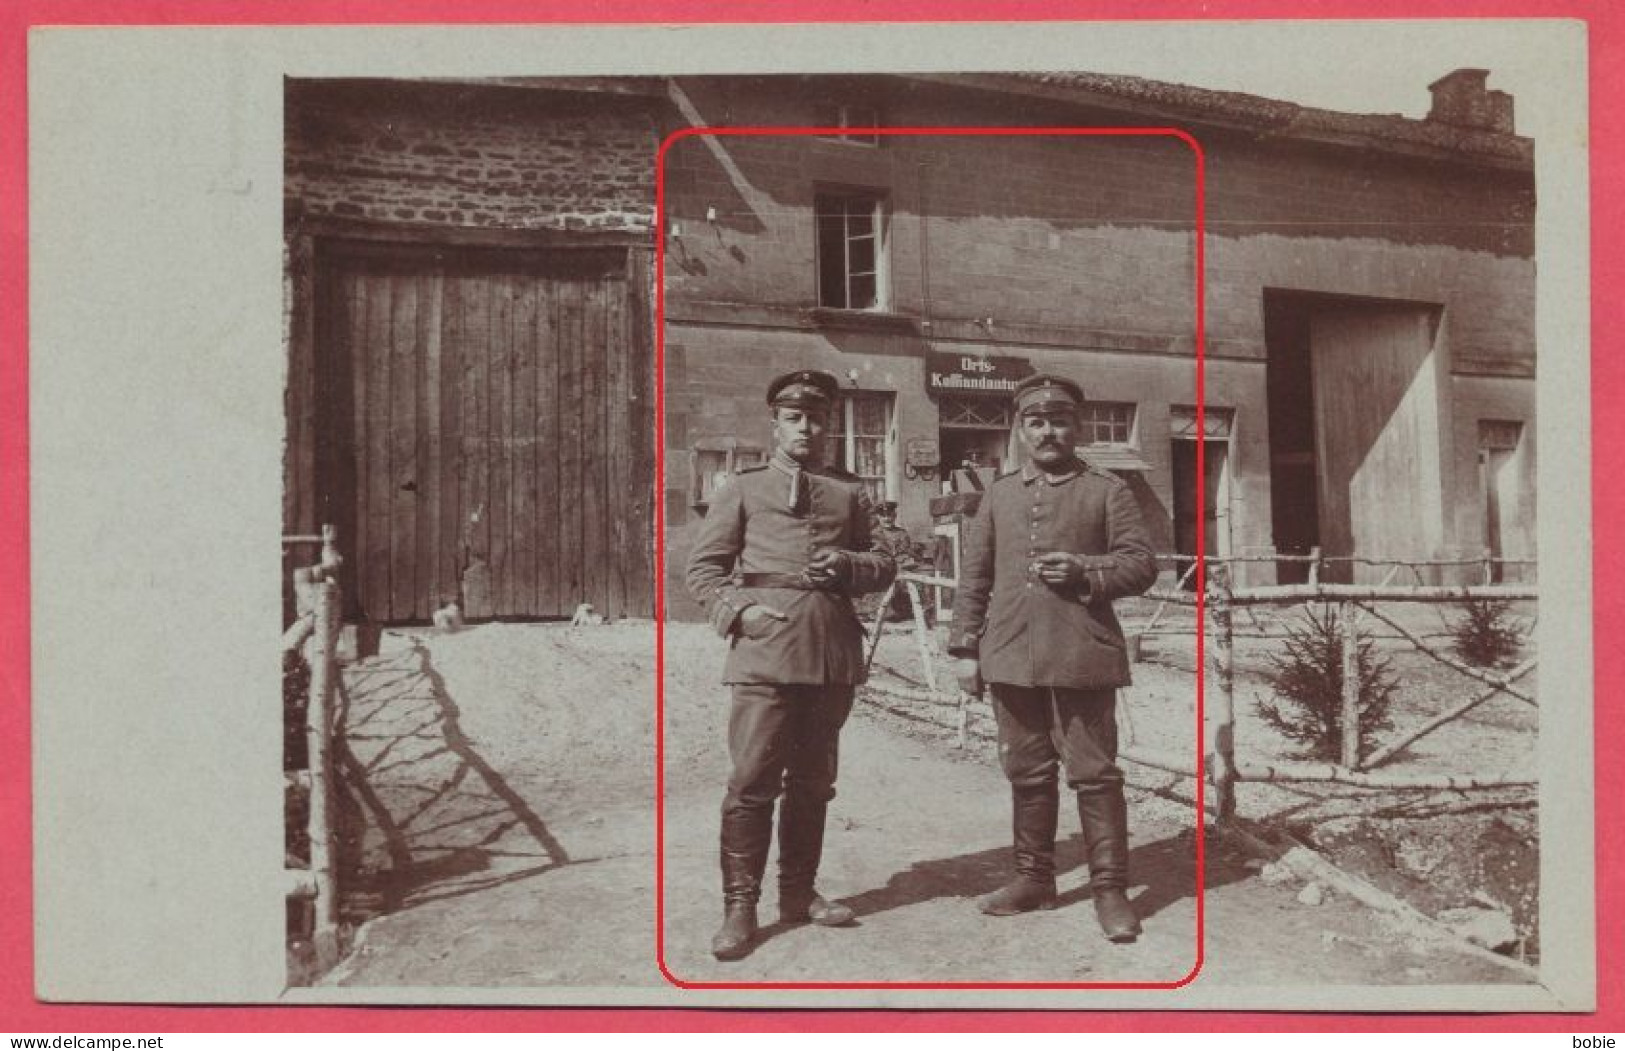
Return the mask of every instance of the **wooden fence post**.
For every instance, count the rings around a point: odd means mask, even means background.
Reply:
[[[313,940],[319,969],[325,971],[337,962],[339,911],[337,884],[333,796],[332,711],[338,676],[337,648],[341,621],[339,586],[325,580],[314,586],[314,647],[310,671],[310,691],[306,722],[310,779],[309,807],[310,867],[316,892]]]
[[[931,653],[932,645],[925,619],[920,590],[913,581],[906,582],[911,605],[925,684],[928,690],[934,695],[938,693],[933,659]]]
[[[342,560],[338,553],[337,544],[337,530],[335,525],[325,523],[321,528],[321,535],[322,543],[320,561],[320,568],[327,574],[331,574],[340,564]]]
[[[1351,604],[1343,603],[1338,606],[1342,632],[1342,700],[1341,765],[1350,771],[1358,769],[1360,736],[1359,729],[1359,700],[1360,688],[1358,662],[1358,627]]]
[[[1212,611],[1216,629],[1216,645],[1220,687],[1215,708],[1211,716],[1210,778],[1215,792],[1215,812],[1220,822],[1230,821],[1235,815],[1236,765],[1234,747],[1234,632],[1229,586],[1215,592]]]
[[[1321,547],[1313,546],[1310,552],[1308,583],[1312,586],[1318,586],[1321,564]]]
[[[886,618],[891,602],[899,584],[895,579],[881,595],[867,649],[864,668],[866,676],[872,666],[884,628]]]

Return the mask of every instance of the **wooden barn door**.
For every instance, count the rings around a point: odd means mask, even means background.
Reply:
[[[1441,394],[1440,360],[1433,352],[1434,314],[1429,308],[1404,304],[1362,304],[1316,311],[1311,320],[1313,399],[1315,408],[1321,544],[1326,555],[1391,559],[1435,558],[1443,525],[1439,401]],[[1364,583],[1385,580],[1391,567],[1338,563],[1326,568],[1324,579]]]
[[[428,621],[434,610],[456,598],[468,617],[545,618],[567,616],[583,601],[612,618],[652,613],[651,515],[653,494],[652,371],[641,292],[642,253],[620,249],[433,249],[333,243],[319,253],[317,347],[331,395],[321,414],[325,456],[318,454],[318,485],[333,498],[348,543],[350,584],[361,615],[383,623]]]

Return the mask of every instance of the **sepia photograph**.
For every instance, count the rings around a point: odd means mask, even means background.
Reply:
[[[1552,239],[1545,124],[1521,108],[1523,86],[1585,38],[1566,34],[1520,69],[1486,22],[1483,59],[1411,49],[1363,94],[1288,90],[1295,80],[1088,52],[995,63],[943,27],[944,53],[888,62],[883,32],[842,68],[593,57],[588,61],[295,60],[261,51],[245,95],[271,94],[246,148],[276,156],[242,181],[214,172],[209,192],[253,199],[280,236],[257,237],[259,317],[275,298],[276,382],[252,384],[261,459],[243,483],[276,497],[281,563],[252,567],[264,665],[280,660],[280,719],[233,760],[255,784],[254,892],[276,913],[282,1002],[1493,1010],[1585,1010],[1596,989],[1567,899],[1590,894],[1590,787],[1562,774],[1590,769],[1588,638],[1553,637],[1553,608],[1588,596],[1589,578],[1543,569],[1544,536],[1565,530],[1589,448],[1536,450],[1587,349],[1549,336],[1548,283],[1582,247]],[[78,855],[70,839],[42,854],[43,872]],[[255,726],[274,709],[255,679]],[[72,959],[47,917],[41,942]],[[47,786],[42,815],[72,800]]]
[[[672,977],[700,981],[1178,981],[1197,972],[1197,896],[1206,893],[1206,977],[1244,984],[1312,974],[1329,984],[1530,982],[1538,972],[1533,382],[1532,144],[1484,69],[1442,70],[1423,119],[1348,115],[1189,86],[1086,73],[288,83],[289,568],[295,606],[334,592],[331,695],[309,694],[310,664],[290,656],[290,853],[329,894],[294,898],[291,958],[302,968],[364,924],[366,951],[327,979],[359,984],[616,983],[647,964],[653,740],[628,710],[653,672],[655,442],[664,446],[664,959]],[[1145,126],[1192,128],[1207,164],[1205,403],[1196,404],[1198,156],[1182,135],[1045,132]],[[961,688],[952,667],[995,637],[1004,652],[987,698]],[[1196,721],[1197,587],[1207,591],[1207,744]],[[983,507],[1003,498],[1034,530],[972,540]],[[1066,455],[1050,470],[1022,422],[1053,408]],[[1206,752],[1213,828],[1199,875],[1194,773]],[[654,416],[655,271],[663,281],[663,431]],[[669,139],[658,174],[650,158],[677,129],[790,129]],[[1072,558],[1037,583],[1022,562],[1055,550]],[[307,734],[311,701],[331,708],[327,742]],[[294,587],[320,559],[325,528],[330,584]],[[967,135],[955,126],[1032,128],[1020,135]],[[766,879],[778,923],[753,916]],[[805,579],[825,551],[840,571]]]

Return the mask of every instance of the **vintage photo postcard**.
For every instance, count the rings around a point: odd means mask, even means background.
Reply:
[[[945,26],[40,29],[30,37],[34,749],[38,996],[55,1001],[1494,1011],[1586,1011],[1596,1004],[1591,703],[1586,32],[1574,21]]]

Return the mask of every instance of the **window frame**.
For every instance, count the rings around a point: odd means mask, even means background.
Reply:
[[[1080,448],[1102,448],[1139,450],[1139,433],[1140,413],[1138,403],[1117,401],[1087,400],[1079,413],[1080,438],[1087,435],[1088,439],[1078,443]],[[1122,440],[1097,440],[1099,422],[1091,410],[1102,409],[1126,409],[1128,418],[1126,422],[1126,437]],[[1109,422],[1107,426],[1116,427],[1117,422]]]
[[[815,264],[815,296],[818,308],[856,313],[884,314],[890,311],[891,295],[889,265],[890,241],[888,195],[882,191],[862,187],[815,186],[813,203]],[[853,306],[852,244],[865,239],[872,239],[872,269],[857,276],[869,275],[873,282],[873,302],[866,306]],[[841,275],[840,302],[831,302],[825,285],[825,266],[829,249],[824,233],[824,220],[838,216],[842,222],[840,267]],[[866,215],[870,225],[870,234],[854,236],[851,231],[851,220],[858,215]],[[850,205],[857,202],[866,204],[867,208],[855,211]],[[829,208],[837,201],[842,209],[837,213]]]
[[[729,437],[696,440],[691,448],[690,463],[690,507],[699,510],[707,510],[722,482],[712,485],[707,483],[718,476],[719,471],[703,469],[702,459],[707,456],[721,455],[723,460],[721,474],[724,480],[737,475],[743,467],[754,466],[766,463],[768,455],[765,447]]]
[[[842,390],[830,414],[828,433],[832,441],[838,439],[840,444],[831,458],[832,463],[849,471],[864,482],[877,481],[880,485],[879,499],[893,501],[897,499],[899,469],[897,447],[898,442],[895,391]],[[880,439],[884,473],[877,476],[859,474],[856,468],[856,439]],[[858,434],[855,430],[857,404],[863,401],[881,404],[884,409],[884,434]]]
[[[884,138],[873,131],[883,125],[880,106],[863,103],[841,102],[829,104],[824,114],[820,115],[819,123],[825,126],[843,129],[841,134],[821,134],[816,136],[823,141],[836,142],[869,148],[879,148]],[[857,123],[853,118],[855,112],[872,118],[872,123]],[[854,129],[850,133],[844,129]],[[826,115],[834,119],[825,119]]]

